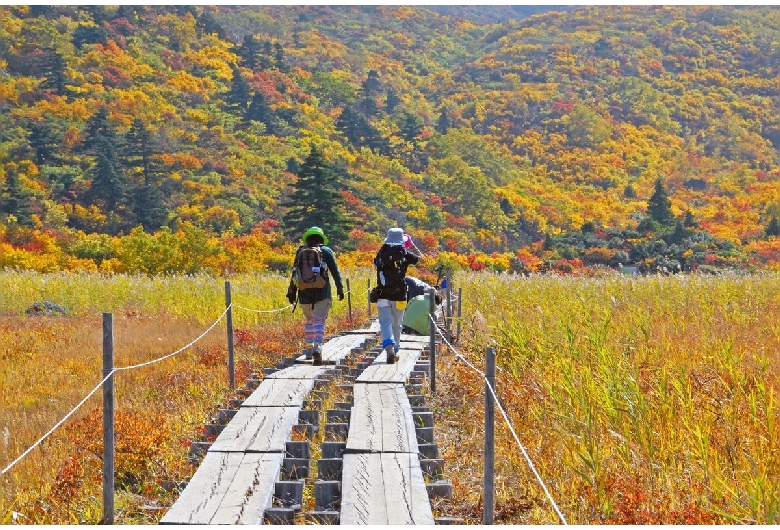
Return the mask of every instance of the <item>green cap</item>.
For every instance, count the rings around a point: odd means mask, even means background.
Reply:
[[[309,236],[314,235],[318,235],[322,237],[324,245],[328,245],[328,239],[325,235],[322,229],[316,226],[314,226],[305,231],[302,237],[303,242],[305,243]]]

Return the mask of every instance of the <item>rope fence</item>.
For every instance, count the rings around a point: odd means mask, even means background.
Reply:
[[[481,371],[469,361],[452,345],[444,334],[437,328],[437,333],[442,339],[442,340],[454,354],[456,358],[462,362],[480,376],[485,382],[494,402],[502,416],[514,439],[521,451],[535,477],[541,486],[556,513],[564,525],[568,525],[567,521],[553,498],[516,432],[493,387],[486,374]],[[435,323],[431,314],[431,321]]]
[[[450,282],[446,282],[446,297],[443,301],[444,330],[439,326],[435,319],[437,312],[433,298],[434,288],[430,292],[430,310],[431,368],[430,377],[431,391],[435,393],[435,335],[440,336],[444,344],[453,352],[454,356],[482,378],[486,385],[486,417],[487,419],[488,391],[493,403],[497,406],[516,443],[520,449],[529,467],[542,488],[556,513],[564,525],[568,524],[524,447],[498,397],[491,379],[495,379],[494,360],[492,376],[481,371],[453,346],[451,340],[460,336],[461,310],[461,302],[462,294],[459,290],[457,295],[453,295]],[[228,335],[232,335],[232,310],[236,309],[252,313],[263,313],[267,314],[280,313],[296,305],[289,304],[279,308],[266,310],[248,308],[234,303],[230,300],[230,282],[225,282],[226,306],[220,316],[195,339],[175,351],[149,361],[122,367],[114,367],[112,358],[110,369],[106,369],[105,318],[108,314],[104,314],[104,362],[103,379],[74,407],[48,431],[2,470],[0,476],[5,475],[31,452],[42,443],[79,410],[99,389],[104,388],[104,401],[107,382],[111,389],[111,400],[113,401],[112,376],[119,372],[141,368],[167,360],[194,346],[215,328],[227,316]],[[230,387],[234,387],[232,336],[228,340],[229,371]],[[349,316],[351,321],[351,291],[348,280],[345,294],[350,305]],[[110,507],[112,513],[106,514],[105,519],[108,524],[113,523],[113,502]],[[450,329],[451,321],[457,321],[457,335],[453,335]],[[368,295],[371,290],[371,282],[369,278],[367,289],[358,293]],[[453,302],[457,302],[457,317],[452,314]],[[484,496],[492,502],[492,491]],[[113,495],[113,484],[107,485],[103,488],[110,487],[110,494]],[[492,524],[492,505],[490,509],[490,520],[487,524]],[[371,304],[369,300],[369,320],[371,317]],[[110,345],[110,355],[113,356],[113,344]],[[109,405],[104,402],[104,414]],[[113,415],[113,402],[109,408]],[[492,462],[490,472],[492,477]]]

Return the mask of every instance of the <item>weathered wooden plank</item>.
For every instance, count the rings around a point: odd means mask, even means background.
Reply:
[[[265,376],[265,379],[293,379],[312,380],[320,375],[331,367],[323,366],[313,366],[309,364],[296,364],[277,371],[271,374]]]
[[[372,319],[366,327],[349,331],[345,331],[344,333],[352,334],[363,333],[367,333],[372,335],[372,336],[380,332],[380,327],[377,319]]]
[[[259,406],[276,407],[302,407],[304,401],[306,397],[314,387],[314,379],[294,379],[266,378],[241,405],[243,407],[255,407]]]
[[[408,452],[417,454],[418,448],[411,407],[402,384],[390,383],[373,383],[371,384],[355,384],[353,388],[354,403],[352,408],[346,448],[347,452]]]
[[[400,338],[401,344],[410,343],[409,345],[410,347],[421,346],[427,346],[430,342],[430,336],[426,335],[402,334]]]
[[[431,525],[435,524],[422,473],[416,453],[361,453],[344,455],[342,478],[342,494],[340,518],[340,525]]]
[[[408,378],[411,372],[414,368],[415,364],[421,353],[419,349],[406,349],[402,347],[398,353],[397,359],[395,363],[391,365],[387,365],[387,355],[384,351],[377,356],[373,363],[364,370],[356,379],[355,383],[380,383],[384,382],[393,383],[404,383]]]
[[[209,452],[284,452],[286,442],[290,439],[292,426],[298,423],[299,407],[242,407],[209,448]]]
[[[262,524],[265,509],[271,506],[275,482],[278,478],[284,453],[208,453],[182,493],[177,500],[160,521],[161,524]]]
[[[364,333],[350,334],[340,335],[331,339],[323,344],[322,357],[323,361],[329,364],[336,364],[348,356],[353,348],[360,347],[368,339],[373,338],[376,334]],[[300,355],[295,360],[300,362],[305,361],[305,355]]]

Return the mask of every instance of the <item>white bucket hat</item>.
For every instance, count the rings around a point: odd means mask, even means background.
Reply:
[[[403,245],[404,241],[404,232],[402,228],[395,227],[388,230],[387,235],[385,242],[386,244],[395,245]]]

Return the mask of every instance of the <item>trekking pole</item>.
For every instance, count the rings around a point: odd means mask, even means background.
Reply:
[[[372,316],[370,295],[371,289],[371,284],[370,277],[367,281],[367,286],[368,312],[368,319],[371,320]]]

